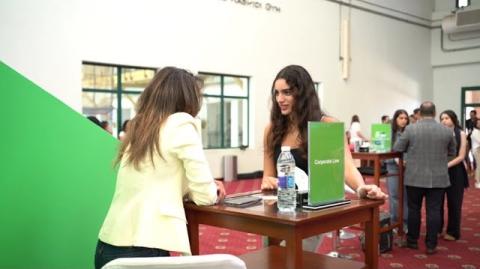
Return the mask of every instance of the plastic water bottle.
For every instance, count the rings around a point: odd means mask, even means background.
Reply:
[[[379,152],[384,153],[386,152],[386,136],[385,132],[380,132],[379,138],[380,142],[379,148]]]
[[[277,163],[278,188],[278,196],[277,207],[280,212],[294,212],[296,207],[296,196],[295,181],[294,177],[296,164],[292,154],[291,154],[289,146],[281,146],[281,152],[278,158]]]

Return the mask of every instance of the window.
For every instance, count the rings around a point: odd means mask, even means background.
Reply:
[[[202,138],[204,147],[208,149],[219,148],[243,148],[249,145],[248,131],[249,121],[249,77],[243,76],[208,73],[199,72],[199,76],[204,82],[203,102],[199,117],[202,122]]]
[[[456,0],[456,6],[457,8],[461,8],[469,6],[471,1],[469,0]]]
[[[125,120],[133,118],[135,114],[135,105],[139,96],[148,83],[154,76],[156,69],[152,68],[125,66],[104,64],[100,63],[83,62],[82,67],[82,113],[87,116],[95,116],[101,121],[106,121],[111,124],[113,133],[116,137],[120,133],[120,129],[122,124]]]
[[[478,117],[480,110],[480,86],[475,86],[473,87],[462,87],[461,100],[462,101],[461,106],[461,110],[462,112],[460,116],[459,114],[460,120],[460,124],[464,127],[466,127],[465,121],[469,119],[470,119],[470,113],[473,109],[477,111],[477,117]]]

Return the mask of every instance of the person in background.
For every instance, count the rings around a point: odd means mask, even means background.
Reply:
[[[469,114],[470,118],[465,121],[465,127],[467,134],[470,134],[473,130],[474,126],[475,128],[475,124],[477,117],[477,113],[475,109],[473,110],[471,110]]]
[[[414,115],[415,114],[410,114],[409,116],[409,120],[410,124],[416,123],[416,119]]]
[[[457,116],[453,110],[445,110],[440,115],[440,122],[445,126],[449,128],[453,131],[456,141],[457,148],[457,153],[456,157],[448,162],[450,183],[450,187],[446,188],[446,192],[448,213],[448,222],[446,232],[444,235],[444,239],[450,241],[458,240],[460,237],[460,227],[462,206],[463,202],[464,188],[468,188],[468,178],[464,163],[466,148],[467,150],[467,142],[466,135],[461,128]],[[444,207],[441,206],[441,224],[440,233],[443,229],[443,223]]]
[[[418,240],[420,235],[421,213],[423,198],[426,200],[426,219],[427,225],[425,241],[426,247],[426,253],[429,255],[437,252],[438,235],[441,223],[440,217],[442,203],[445,190],[450,184],[448,173],[448,164],[450,156],[455,156],[456,152],[456,145],[452,130],[435,121],[435,105],[430,100],[422,103],[420,110],[421,119],[416,124],[412,124],[406,127],[403,133],[397,137],[393,150],[400,152],[407,152],[406,158],[405,183],[407,189],[408,209],[408,226],[407,239],[405,243],[406,248],[418,249]]]
[[[361,127],[359,117],[358,115],[353,115],[351,120],[351,124],[349,130],[351,137],[349,142],[351,143],[349,144],[355,144],[355,142],[359,141],[360,143],[363,141],[368,141],[368,138],[363,135],[361,131]]]
[[[398,164],[398,159],[390,159],[386,161],[388,174],[392,176],[387,176],[387,182],[389,198],[389,208],[391,216],[391,221],[395,224],[398,220],[399,196],[399,180],[398,175],[399,171]],[[394,145],[397,139],[405,129],[405,128],[409,123],[409,119],[408,114],[404,109],[400,109],[395,111],[391,124],[392,134],[392,145]],[[404,230],[406,231],[408,212],[406,189],[403,184],[404,191],[403,192],[403,220]]]
[[[383,115],[381,118],[381,123],[386,124],[390,124],[390,117],[387,115]]]
[[[109,122],[107,121],[101,121],[101,123],[100,123],[102,128],[109,133],[112,134],[112,128]]]
[[[185,70],[173,67],[165,67],[157,72],[152,80],[139,97],[136,116],[130,121],[128,134],[120,147],[117,159],[118,170],[116,188],[110,208],[100,231],[95,256],[95,268],[99,269],[113,259],[124,257],[144,257],[169,256],[169,251],[173,251],[190,254],[190,248],[183,205],[184,198],[187,197],[198,205],[210,205],[223,199],[225,192],[222,183],[214,180],[203,150],[199,122],[195,118],[201,107],[202,94],[195,77]]]
[[[87,119],[88,119],[95,124],[100,127],[103,128],[100,121],[99,121],[97,117],[93,116],[88,116]]]
[[[474,172],[476,168],[476,163],[475,158],[470,159],[470,152],[474,154],[472,147],[471,135],[476,123],[477,119],[477,113],[475,109],[470,111],[469,116],[470,114],[470,118],[465,121],[465,126],[467,137],[467,148],[465,160],[467,165],[468,174],[474,174]]]
[[[264,133],[264,172],[261,187],[263,189],[276,189],[278,186],[278,181],[276,167],[276,163],[281,151],[281,146],[290,146],[292,154],[295,160],[296,166],[308,174],[308,164],[307,160],[308,150],[307,125],[308,121],[336,122],[336,120],[328,116],[321,110],[319,100],[315,90],[313,81],[309,73],[303,67],[296,65],[289,65],[281,70],[274,79],[271,91],[271,97],[272,105],[270,115],[270,122],[266,127]],[[345,179],[348,186],[355,190],[358,196],[362,198],[383,199],[387,197],[376,185],[366,185],[361,175],[355,166],[345,138],[345,146],[344,150],[345,154]],[[319,244],[309,243],[305,244],[304,240],[304,249],[314,251]],[[308,237],[307,241],[313,239]]]
[[[472,150],[476,163],[478,164],[478,163],[480,159],[480,120],[477,119],[475,122],[474,128],[471,134]],[[475,170],[475,188],[480,188],[480,165],[477,165]]]
[[[129,121],[128,119],[124,121],[121,127],[121,132],[119,134],[119,140],[122,141],[124,140],[128,129],[128,125],[130,120]]]
[[[420,108],[417,108],[413,110],[413,114],[415,119],[415,122],[414,123],[418,122],[421,118],[420,112]]]

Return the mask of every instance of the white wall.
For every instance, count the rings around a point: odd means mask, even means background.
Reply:
[[[280,69],[289,64],[301,64],[310,71],[315,81],[324,81],[324,107],[327,112],[348,124],[351,116],[356,113],[360,116],[364,131],[368,135],[370,123],[379,122],[382,114],[392,114],[395,109],[404,108],[411,112],[421,100],[433,97],[430,46],[430,30],[424,28],[355,9],[351,9],[351,75],[348,81],[341,80],[339,56],[339,5],[331,2],[316,0],[272,0],[268,2],[281,8],[280,14],[242,5],[230,0],[136,0],[107,1],[81,0],[62,1],[58,0],[30,1],[26,0],[5,0],[0,2],[0,59],[76,110],[81,111],[81,64],[82,60],[120,64],[158,67],[173,65],[196,71],[218,72],[252,76],[251,85],[250,148],[245,151],[235,150],[208,150],[207,154],[214,176],[221,177],[221,156],[235,153],[239,158],[239,172],[249,172],[262,169],[262,135],[269,116],[269,93],[273,78]],[[417,16],[427,16],[433,8],[432,1],[396,1],[378,0],[373,2],[380,5],[388,5],[407,12],[415,10]]]
[[[461,87],[480,86],[480,48],[451,52],[442,50],[440,41],[441,35],[441,30],[437,28],[432,30],[431,37],[432,41],[431,54],[433,74],[434,96],[433,100],[436,103],[438,112],[447,109],[451,109],[455,111],[460,119],[461,99]],[[455,1],[443,0],[435,0],[435,10],[431,18],[436,21],[451,13],[455,8]],[[475,46],[480,46],[480,39],[451,42],[445,35],[444,40],[444,49],[464,48]],[[472,0],[471,3],[472,8],[480,8],[480,0]],[[440,24],[439,20],[436,25]]]

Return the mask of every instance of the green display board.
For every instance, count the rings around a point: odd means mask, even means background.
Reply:
[[[392,147],[391,134],[391,125],[389,124],[372,124],[371,127],[371,138],[372,152],[376,152],[381,153],[390,152]]]
[[[309,205],[315,205],[325,204],[345,199],[344,198],[344,123],[339,123],[308,122],[308,158],[309,180]]]
[[[71,269],[84,269],[93,268],[94,254],[98,233],[111,201],[114,189],[116,172],[112,161],[116,153],[118,143],[115,138],[57,99],[0,61],[0,109],[2,117],[2,127],[0,133],[1,158],[0,163],[0,268]]]

